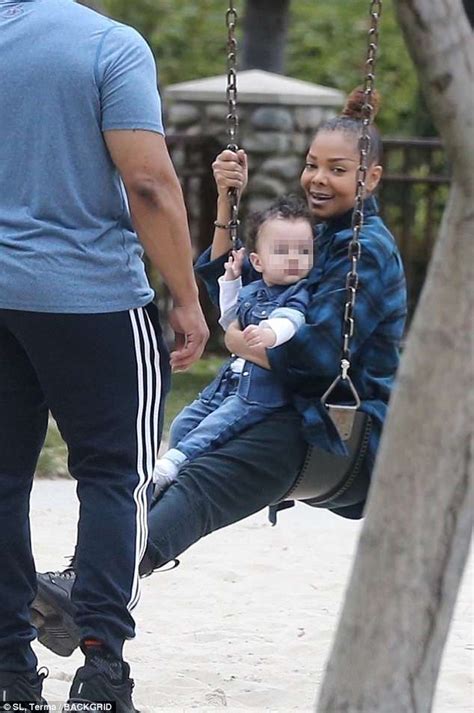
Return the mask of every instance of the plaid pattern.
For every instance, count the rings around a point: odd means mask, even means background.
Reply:
[[[339,372],[342,341],[342,319],[346,295],[345,284],[346,275],[349,270],[348,245],[351,238],[351,212],[316,227],[315,233],[315,262],[307,283],[310,301],[306,314],[306,322],[290,341],[267,352],[272,369],[293,392],[295,408],[302,414],[304,433],[308,442],[335,453],[345,453],[345,448],[319,399]],[[399,349],[406,318],[406,286],[402,262],[395,240],[379,216],[376,200],[372,197],[364,202],[364,225],[361,235],[362,253],[358,269],[360,279],[355,309],[355,333],[353,338],[350,375],[362,401],[361,409],[373,417],[375,426],[369,449],[374,457],[399,361]],[[217,279],[223,272],[226,255],[210,262],[208,249],[196,262],[196,273],[205,282],[211,299],[217,303],[218,295]],[[242,278],[245,284],[259,277],[249,263],[245,263]],[[342,401],[348,396],[342,392],[334,395]]]

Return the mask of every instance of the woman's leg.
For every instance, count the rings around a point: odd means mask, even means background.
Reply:
[[[147,558],[155,568],[173,559],[204,535],[244,518],[281,498],[289,490],[303,463],[308,448],[301,432],[301,419],[293,409],[287,408],[276,412],[263,421],[251,427],[213,452],[200,456],[194,461],[183,466],[176,480],[153,506],[149,514],[149,534]]]

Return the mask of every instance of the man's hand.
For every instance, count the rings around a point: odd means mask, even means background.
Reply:
[[[199,303],[195,303],[190,305],[184,305],[174,306],[169,315],[169,322],[175,333],[175,347],[170,356],[171,367],[174,372],[186,370],[201,357],[209,336],[209,331]]]
[[[256,325],[249,325],[242,332],[244,338],[248,346],[252,348],[260,347],[269,348],[273,347],[276,341],[276,336],[274,332],[271,328],[266,328]]]
[[[224,264],[225,271],[224,276],[224,281],[232,281],[239,278],[242,272],[242,266],[245,256],[245,249],[241,247],[238,251],[233,250],[227,261]]]

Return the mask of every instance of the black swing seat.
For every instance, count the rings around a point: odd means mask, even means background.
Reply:
[[[333,454],[314,446],[309,446],[302,468],[288,492],[277,502],[270,506],[269,518],[272,524],[276,523],[276,511],[292,506],[295,500],[302,501],[311,506],[324,508],[342,507],[363,501],[366,497],[369,485],[369,479],[361,474],[362,465],[367,452],[369,440],[372,428],[372,421],[369,415],[357,410],[351,436],[345,443],[348,451],[347,456]]]

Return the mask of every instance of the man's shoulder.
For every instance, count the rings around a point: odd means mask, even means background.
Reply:
[[[82,33],[97,33],[96,36],[98,43],[102,40],[104,36],[110,33],[111,37],[117,37],[117,42],[122,42],[127,39],[144,41],[139,32],[132,27],[106,16],[91,8],[76,2],[58,2],[58,0],[46,0],[45,4],[54,5],[55,15],[57,23],[64,24],[64,32],[71,34],[79,35]]]
[[[43,4],[45,11],[51,15],[59,22],[64,18],[73,18],[76,23],[71,29],[77,30],[84,26],[88,27],[95,26],[98,28],[108,28],[119,23],[112,19],[91,8],[77,2],[65,2],[62,0],[44,0]]]

